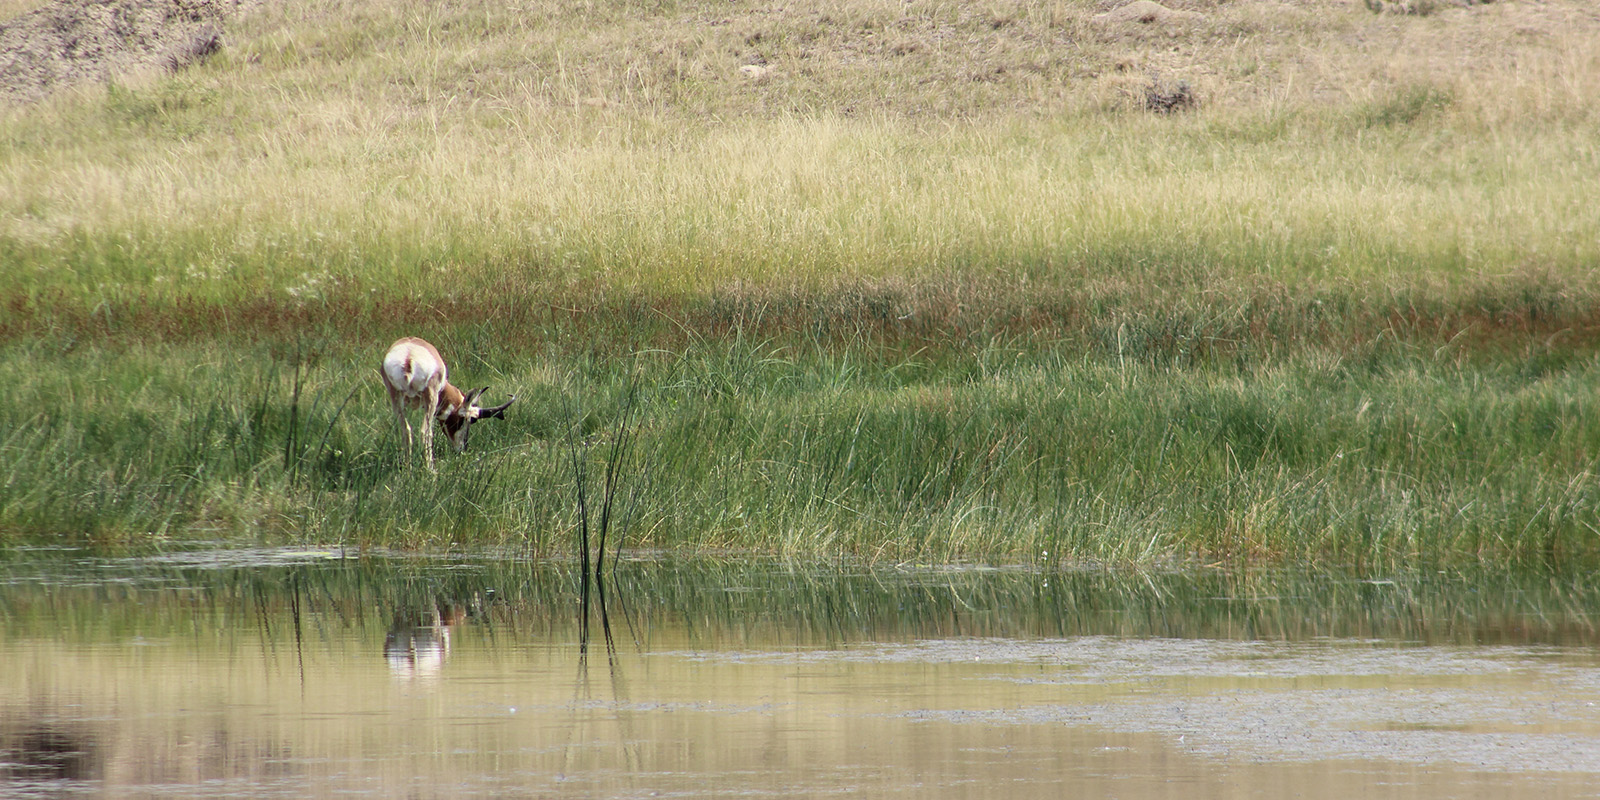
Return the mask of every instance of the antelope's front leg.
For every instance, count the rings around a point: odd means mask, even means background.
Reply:
[[[434,461],[432,443],[433,430],[436,425],[436,416],[439,403],[439,390],[435,388],[429,388],[426,394],[426,415],[423,422],[423,445],[425,450],[426,462],[431,472],[434,468]]]

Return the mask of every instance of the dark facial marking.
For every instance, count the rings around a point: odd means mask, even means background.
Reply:
[[[453,438],[458,430],[468,423],[464,416],[456,414],[449,414],[442,419],[442,424],[447,434]]]
[[[459,445],[458,449],[464,451],[470,434],[470,425],[473,419],[467,415],[459,413],[450,413],[440,419],[440,423],[449,439]]]

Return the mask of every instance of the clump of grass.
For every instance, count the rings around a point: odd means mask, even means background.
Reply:
[[[1477,5],[1487,5],[1494,0],[1363,0],[1366,8],[1375,14],[1386,13],[1419,16],[1428,16],[1447,9],[1466,8]]]
[[[1390,127],[1415,123],[1429,114],[1447,109],[1455,102],[1450,90],[1432,86],[1417,85],[1402,88],[1383,99],[1357,109],[1357,117],[1366,127]]]
[[[1200,101],[1187,81],[1167,82],[1155,75],[1143,91],[1143,106],[1146,110],[1162,113],[1172,113],[1198,107]]]

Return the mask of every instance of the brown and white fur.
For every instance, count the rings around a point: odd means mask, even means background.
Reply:
[[[426,414],[423,423],[423,443],[428,467],[433,469],[432,430],[435,419],[441,425],[455,450],[459,452],[465,449],[471,424],[480,419],[503,418],[505,410],[515,399],[514,395],[504,404],[491,408],[480,408],[476,400],[488,387],[468,391],[466,395],[449,383],[447,366],[435,346],[419,338],[407,337],[395,342],[386,354],[380,371],[399,425],[403,431],[408,455],[413,447],[412,429],[404,413],[407,407],[423,407]]]

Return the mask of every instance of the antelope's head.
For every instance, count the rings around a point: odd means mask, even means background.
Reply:
[[[454,404],[446,408],[440,413],[439,420],[454,449],[458,452],[465,451],[472,424],[479,420],[504,417],[504,412],[516,399],[514,395],[501,405],[489,408],[481,408],[476,400],[489,387],[483,387],[468,392],[459,404]]]

